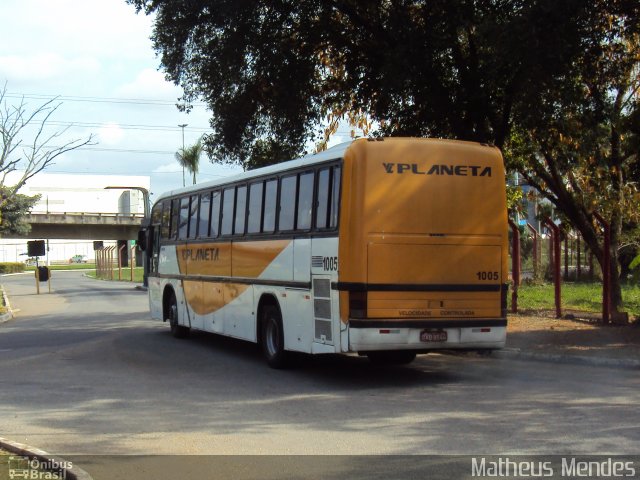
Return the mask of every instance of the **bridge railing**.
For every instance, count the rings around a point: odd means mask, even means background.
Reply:
[[[39,211],[33,210],[28,213],[34,215],[56,215],[79,216],[92,216],[105,217],[128,218],[144,218],[144,213],[129,213],[107,212],[71,212],[63,211],[65,212],[58,211],[54,212],[50,211]]]

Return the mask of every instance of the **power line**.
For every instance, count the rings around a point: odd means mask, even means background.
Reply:
[[[89,172],[80,170],[60,170],[48,169],[43,173],[79,174],[98,175],[125,175],[125,174],[112,171],[93,171]],[[165,171],[151,172],[147,171],[141,172],[126,172],[126,175],[139,176],[164,175],[176,175],[181,174],[181,170],[177,170],[173,171]],[[233,171],[226,174],[213,174],[198,172],[198,177],[224,178],[236,174],[237,172]]]
[[[83,146],[66,152],[66,153],[77,152],[75,151],[86,150],[94,151],[109,152],[122,153],[151,154],[174,155],[175,151],[148,150],[134,149],[127,149],[109,148],[99,147]],[[50,147],[53,148],[61,148],[59,147]]]
[[[48,124],[72,127],[99,128],[117,127],[124,130],[136,130],[159,131],[179,131],[179,126],[157,125],[131,124],[120,124],[116,122],[105,123],[95,122],[81,122],[59,121],[49,121]],[[200,133],[210,132],[210,129],[203,127],[189,127],[184,129],[189,132]]]
[[[25,94],[14,92],[9,92],[5,94],[5,98],[20,98],[42,100],[55,100],[75,102],[103,103],[124,104],[146,105],[165,106],[176,106],[180,102],[155,99],[123,98],[115,97],[103,97],[81,96],[50,95],[38,94]],[[202,102],[195,102],[187,104],[193,106],[207,106]]]

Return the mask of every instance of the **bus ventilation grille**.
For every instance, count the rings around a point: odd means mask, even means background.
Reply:
[[[324,342],[331,343],[332,339],[331,318],[330,279],[313,279],[314,297],[315,339]]]

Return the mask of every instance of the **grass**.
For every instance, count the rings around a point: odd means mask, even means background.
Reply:
[[[86,271],[86,275],[92,278],[97,278],[96,273],[96,267],[95,263],[89,263],[83,264],[74,263],[70,264],[49,265],[50,270],[81,270]],[[136,267],[134,270],[134,283],[142,283],[143,279],[143,267]],[[131,281],[131,269],[123,266],[122,271],[122,281]],[[113,281],[119,281],[119,274],[117,266],[113,270]],[[30,266],[25,268],[25,271],[35,271],[35,266]],[[106,278],[102,278],[105,280],[111,280],[110,275]]]
[[[133,283],[143,283],[143,274],[144,270],[143,267],[135,267],[134,270],[134,276]],[[120,281],[131,281],[131,268],[122,268],[122,274],[121,272],[122,280]],[[119,281],[119,272],[117,268],[114,268],[113,273],[113,281]],[[94,267],[93,271],[87,272],[87,276],[94,278],[98,278]],[[101,279],[106,280],[111,280],[111,274],[109,273],[107,277],[102,276]]]
[[[95,263],[88,263],[84,264],[80,263],[72,263],[70,264],[55,264],[49,266],[50,270],[95,270]],[[24,271],[35,271],[35,266],[26,266]],[[47,266],[43,261],[39,266]]]
[[[562,308],[598,313],[602,311],[602,283],[577,283],[567,282],[562,284],[561,289]],[[554,284],[544,284],[542,285],[521,285],[518,291],[518,310],[555,310],[554,289]],[[622,285],[622,294],[624,305],[623,310],[629,312],[630,316],[640,317],[640,285],[628,285]],[[511,300],[511,295],[509,295],[509,303]]]

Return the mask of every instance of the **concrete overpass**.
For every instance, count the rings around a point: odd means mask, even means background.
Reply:
[[[26,220],[31,226],[31,231],[26,236],[14,235],[2,235],[6,239],[70,239],[93,240],[125,240],[136,239],[144,216],[143,214],[98,213],[76,212],[50,213],[32,212],[26,216]]]

